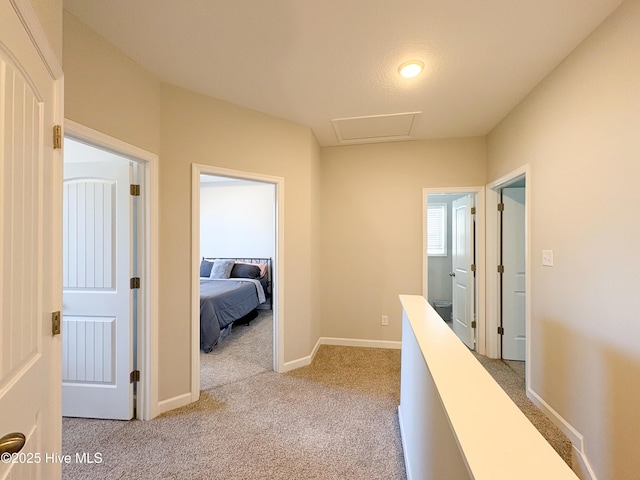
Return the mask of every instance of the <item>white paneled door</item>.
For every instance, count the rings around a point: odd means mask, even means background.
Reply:
[[[133,331],[133,305],[130,281],[132,274],[132,227],[131,166],[128,160],[115,156],[107,161],[66,162],[63,192],[63,281],[62,408],[64,416],[128,420],[133,417],[133,386],[130,379],[133,361],[132,345]],[[93,150],[96,158],[104,157],[105,152],[87,146],[82,152],[91,160]]]
[[[3,1],[0,5],[0,229],[2,233],[0,245],[0,437],[15,438],[16,449],[22,444],[21,457],[4,457],[9,452],[2,441],[3,460],[0,464],[0,479],[55,478],[59,473],[59,465],[45,462],[45,453],[53,454],[59,448],[60,414],[58,401],[60,388],[57,378],[59,374],[59,338],[52,335],[52,311],[59,304],[59,293],[56,289],[57,253],[53,251],[59,243],[54,237],[56,229],[55,193],[58,155],[54,154],[52,139],[56,84],[33,43],[14,7],[13,2]]]
[[[471,349],[475,349],[475,331],[471,324],[474,319],[474,278],[471,266],[474,260],[474,254],[473,221],[471,213],[472,201],[471,195],[467,195],[452,202],[452,290],[452,297],[453,329],[457,336]]]
[[[525,187],[507,187],[502,190],[502,201],[504,208],[502,215],[502,243],[504,271],[502,281],[502,324],[504,331],[502,339],[502,359],[525,361],[526,345],[526,295],[525,286],[526,282],[525,261],[526,234],[525,229]]]

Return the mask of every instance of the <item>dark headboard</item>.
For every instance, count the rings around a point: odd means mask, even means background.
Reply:
[[[213,260],[217,259],[222,260],[235,260],[236,262],[240,262],[250,264],[265,264],[267,268],[266,277],[267,275],[268,287],[271,291],[272,283],[272,258],[260,258],[256,257],[252,258],[236,258],[214,257],[203,257],[203,259],[209,260]]]

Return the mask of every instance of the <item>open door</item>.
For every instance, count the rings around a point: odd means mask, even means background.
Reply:
[[[62,367],[62,411],[65,416],[128,420],[134,416],[133,384],[130,380],[130,374],[133,369],[133,293],[131,280],[133,276],[132,207],[131,185],[132,167],[129,160],[68,139],[65,142],[66,154],[71,160],[65,163],[63,215],[63,322]]]
[[[524,361],[526,352],[526,278],[525,265],[526,261],[525,200],[525,187],[504,187],[502,191],[502,201],[503,207],[501,224],[502,234],[502,263],[504,270],[502,277],[502,325],[503,329],[502,344],[502,359]]]
[[[59,306],[58,256],[59,240],[56,236],[59,214],[56,201],[59,161],[54,152],[52,141],[56,84],[32,40],[33,36],[25,28],[12,2],[4,1],[0,3],[0,228],[2,232],[0,250],[0,437],[4,437],[1,447],[0,478],[59,478],[60,465],[45,461],[44,452],[59,453],[60,447],[59,374],[59,339],[53,331],[53,310]],[[8,461],[6,455],[17,451],[32,462],[15,457],[16,462]],[[12,447],[7,446],[7,439],[12,440]]]
[[[470,194],[452,202],[452,265],[453,329],[457,336],[471,349],[475,348],[474,308],[475,285],[474,274],[472,270],[472,265],[474,261],[474,247],[475,241],[474,237],[473,218],[471,211],[473,200]]]

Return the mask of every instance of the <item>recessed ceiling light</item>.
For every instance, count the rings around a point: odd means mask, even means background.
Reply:
[[[405,78],[412,78],[417,76],[423,71],[424,67],[424,63],[418,60],[413,60],[406,62],[401,65],[398,70],[401,76]]]

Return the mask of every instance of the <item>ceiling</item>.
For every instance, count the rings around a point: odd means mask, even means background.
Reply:
[[[165,82],[311,127],[322,146],[367,142],[485,135],[512,109],[618,5],[622,0],[211,0],[64,0],[64,7],[138,63]],[[398,75],[398,65],[410,59],[420,59],[427,67],[418,78],[404,79]]]

